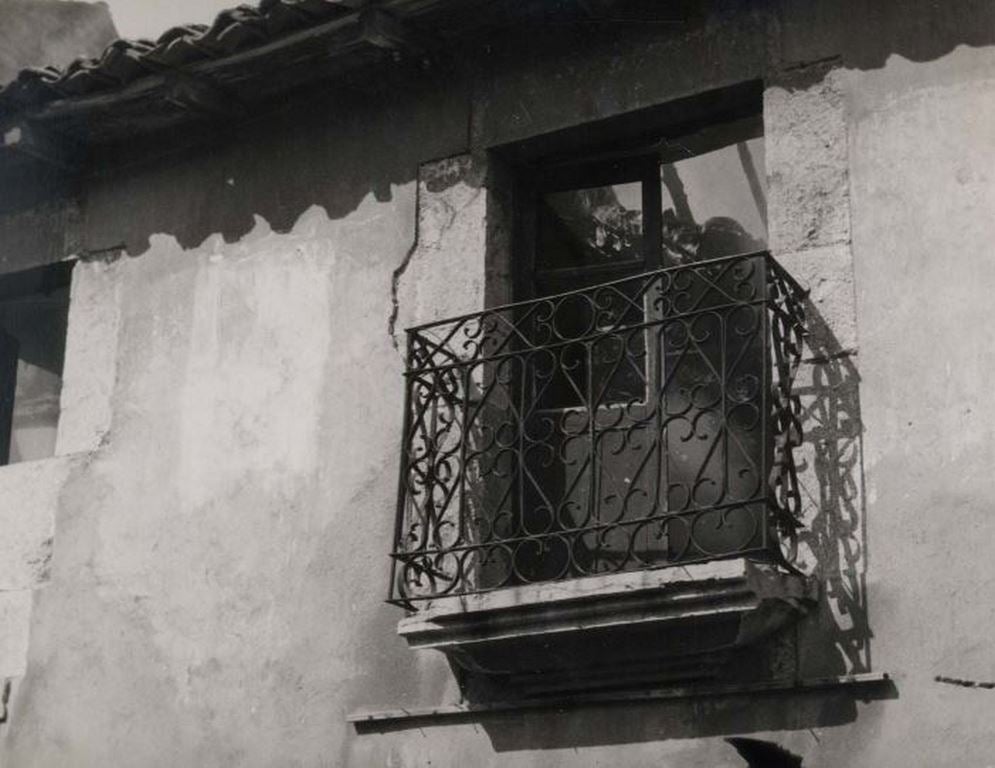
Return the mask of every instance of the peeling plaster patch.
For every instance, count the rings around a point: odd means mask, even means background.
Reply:
[[[36,554],[27,558],[27,565],[33,570],[36,579],[38,583],[43,583],[48,581],[50,577],[50,569],[53,551],[53,537],[50,536],[42,542]]]
[[[421,165],[416,192],[416,229],[412,245],[392,275],[391,304],[388,327],[394,347],[398,350],[397,330],[399,324],[407,327],[483,309],[487,232],[487,200],[483,168],[471,155],[462,155]]]
[[[81,262],[98,262],[107,264],[112,263],[122,258],[127,252],[127,246],[123,242],[118,244],[92,249],[82,249],[76,256]]]

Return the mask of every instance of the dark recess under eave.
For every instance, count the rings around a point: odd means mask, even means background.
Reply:
[[[337,86],[373,88],[390,83],[383,65],[390,62],[437,63],[478,43],[489,33],[523,25],[624,23],[626,12],[644,13],[641,0],[262,0],[256,8],[244,6],[221,12],[213,24],[174,27],[154,41],[116,40],[98,58],[78,60],[63,70],[51,68],[23,70],[15,81],[0,89],[0,164],[13,165],[40,160],[58,169],[75,169],[84,164],[87,146],[114,145],[138,135],[152,135],[183,124],[244,120],[269,110],[268,105],[311,84],[334,80]],[[663,5],[671,15],[660,23],[680,26],[686,5],[698,0],[674,0]]]
[[[117,40],[98,59],[78,60],[64,70],[52,68],[23,70],[15,81],[0,90],[0,161],[30,157],[64,168],[78,164],[84,145],[107,144],[135,135],[155,133],[182,123],[244,119],[274,97],[314,82],[357,71],[374,83],[384,62],[405,59],[419,61],[467,33],[475,33],[495,17],[483,10],[485,0],[385,0],[372,8],[363,8],[364,0],[264,0],[257,10],[243,6],[220,14],[212,26],[177,27],[166,32],[155,42]]]

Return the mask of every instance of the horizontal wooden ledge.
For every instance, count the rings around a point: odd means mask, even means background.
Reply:
[[[425,725],[443,724],[448,721],[469,719],[473,716],[550,709],[572,709],[591,705],[632,703],[774,693],[802,693],[828,689],[852,687],[870,687],[889,684],[892,680],[888,673],[864,673],[854,675],[765,682],[761,683],[693,686],[641,691],[602,692],[551,698],[485,703],[456,703],[434,707],[361,711],[348,714],[346,720],[362,731],[374,731],[394,726],[415,727],[415,720]]]

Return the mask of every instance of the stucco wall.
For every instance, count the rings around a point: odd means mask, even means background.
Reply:
[[[125,253],[76,266],[58,465],[0,468],[0,488],[22,483],[17,472],[52,476],[30,505],[5,505],[6,525],[26,532],[10,567],[30,632],[0,643],[16,685],[3,735],[3,765],[598,766],[740,766],[724,736],[749,734],[781,743],[813,766],[989,765],[995,752],[990,690],[937,683],[936,676],[995,681],[991,589],[993,407],[984,394],[993,371],[987,309],[992,278],[995,59],[993,11],[980,3],[949,3],[939,17],[929,3],[853,3],[842,9],[832,3],[734,4],[692,30],[630,29],[576,51],[574,32],[562,32],[535,48],[527,35],[493,52],[479,78],[472,112],[458,85],[422,76],[398,91],[345,98],[259,120],[210,147],[103,173],[88,181],[73,220],[43,250],[74,241],[91,252],[123,243]],[[810,674],[869,668],[894,674],[894,690],[864,703],[845,690],[548,711],[359,735],[344,719],[353,709],[433,705],[456,700],[454,677],[440,657],[410,652],[393,632],[400,613],[385,604],[401,412],[400,356],[389,330],[491,301],[506,268],[492,259],[505,205],[480,168],[481,149],[761,75],[763,79],[772,250],[810,287],[817,329],[803,381],[811,398],[804,472],[809,520],[844,543],[823,574],[833,586],[806,632]],[[30,226],[10,220],[4,248],[30,243]],[[468,152],[474,156],[433,165],[417,178],[419,164]],[[828,508],[837,528],[818,518]]]
[[[393,277],[415,240],[416,173],[420,162],[464,148],[459,101],[424,82],[402,103],[335,104],[334,110],[278,116],[241,134],[231,145],[93,179],[80,206],[86,210],[73,234],[101,257],[76,264],[58,451],[74,457],[73,472],[50,481],[51,492],[6,513],[13,524],[35,514],[46,570],[6,600],[24,619],[35,587],[27,676],[23,680],[27,624],[0,645],[0,652],[20,663],[3,670],[15,683],[3,765],[345,764],[337,755],[351,737],[345,714],[367,695],[413,702],[442,696],[446,679],[435,659],[413,664],[393,632],[394,613],[383,605],[396,480],[401,360],[387,326],[393,311]],[[29,468],[61,460],[0,470],[0,480],[18,483]]]

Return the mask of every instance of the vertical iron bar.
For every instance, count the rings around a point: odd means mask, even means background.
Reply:
[[[760,309],[762,316],[762,363],[763,379],[761,389],[761,478],[763,490],[763,531],[761,545],[765,551],[770,549],[770,528],[773,517],[771,505],[777,501],[771,499],[772,491],[770,473],[773,461],[773,443],[776,427],[772,420],[774,418],[773,411],[768,404],[768,396],[774,394],[768,390],[773,386],[772,371],[774,353],[772,349],[772,341],[770,293],[770,280],[771,268],[769,255],[762,259],[763,273],[761,292],[762,302]]]
[[[719,497],[720,503],[728,502],[733,495],[730,488],[730,473],[728,405],[728,389],[727,352],[729,324],[729,317],[734,310],[725,309],[717,312],[720,324],[719,362],[721,402],[722,411],[720,424],[721,434],[721,454],[722,491]],[[735,265],[729,270],[733,280],[735,280]]]
[[[469,425],[467,420],[470,409],[470,376],[473,366],[472,360],[464,366],[462,371],[463,397],[463,411],[461,420],[460,439],[459,473],[458,531],[456,543],[457,546],[474,543],[469,540],[466,529],[466,477],[467,469],[466,464],[467,444],[469,440]],[[465,581],[469,574],[464,572],[465,561],[457,555],[459,572],[457,576],[460,582]],[[472,561],[473,556],[471,551],[466,557]],[[474,574],[474,583],[478,580],[478,574]]]
[[[392,549],[398,554],[401,550],[401,535],[407,502],[407,479],[411,422],[412,398],[412,380],[411,376],[405,376],[404,410],[402,420],[402,450],[400,451],[397,505]],[[398,561],[397,557],[392,557],[388,599],[392,599],[397,589],[397,571]],[[412,365],[413,347],[413,333],[409,330],[406,335],[406,348],[405,367],[409,372]],[[404,597],[398,592],[397,597]]]
[[[589,443],[591,475],[589,498],[589,513],[588,520],[593,521],[595,526],[600,525],[600,506],[599,495],[600,463],[597,458],[596,447],[596,431],[597,405],[594,401],[594,390],[593,385],[594,367],[593,342],[589,340],[584,342],[586,353],[586,362],[587,366],[586,375],[587,407],[589,419]],[[595,545],[592,559],[593,570],[597,574],[600,548],[600,532],[595,536]]]
[[[518,535],[523,535],[527,534],[526,519],[526,499],[525,480],[526,476],[525,461],[525,449],[528,394],[526,390],[528,377],[526,376],[528,355],[533,353],[532,343],[530,338],[529,349],[524,351],[519,368],[518,383],[518,407],[512,411],[517,413],[517,440],[518,444],[517,455],[516,480],[518,487]],[[516,569],[513,551],[510,560],[510,577],[514,578]],[[514,392],[514,383],[512,383],[512,395]]]

